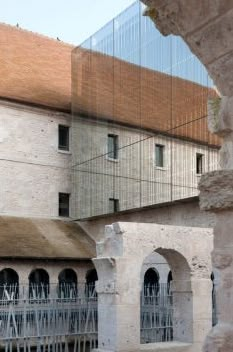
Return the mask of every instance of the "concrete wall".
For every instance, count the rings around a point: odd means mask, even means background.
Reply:
[[[71,193],[71,177],[70,170],[71,154],[62,152],[58,150],[58,124],[70,125],[70,116],[66,114],[51,111],[43,109],[33,108],[20,104],[0,103],[0,167],[1,171],[0,176],[0,197],[1,201],[0,206],[0,214],[5,215],[9,215],[31,217],[39,217],[56,218],[58,215],[58,192]]]

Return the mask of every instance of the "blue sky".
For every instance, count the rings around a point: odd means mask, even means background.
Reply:
[[[55,38],[59,37],[61,40],[78,45],[114,17],[135,1],[133,0],[49,0],[0,0],[1,7],[0,16],[0,22],[16,25],[18,23],[20,27]]]

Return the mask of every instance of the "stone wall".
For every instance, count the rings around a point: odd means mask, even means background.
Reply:
[[[185,202],[179,202],[167,204],[166,206],[161,206],[145,209],[136,210],[136,211],[119,214],[114,214],[87,221],[79,221],[80,226],[96,241],[102,240],[104,236],[105,226],[118,221],[129,222],[136,222],[153,223],[170,225],[181,226],[185,226],[205,228],[213,228],[215,221],[215,215],[206,212],[200,211],[198,198],[197,197]]]
[[[71,156],[69,152],[63,152],[58,150],[58,125],[63,124],[69,126],[71,122],[70,115],[27,106],[20,104],[13,104],[1,102],[0,107],[0,166],[1,170],[0,177],[0,196],[1,200],[0,209],[0,215],[9,215],[29,217],[41,217],[54,218],[58,216],[58,192],[71,193],[71,174],[70,170]]]

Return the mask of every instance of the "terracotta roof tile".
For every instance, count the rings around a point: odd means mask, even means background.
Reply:
[[[63,110],[70,110],[71,100],[71,53],[73,46],[44,36],[4,24],[0,24],[0,75],[1,79],[0,88],[0,97],[36,104],[52,107]]]

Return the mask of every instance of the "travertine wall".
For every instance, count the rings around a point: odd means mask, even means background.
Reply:
[[[191,344],[179,350],[200,352],[205,335],[211,327],[211,296],[212,284],[210,279],[211,269],[211,259],[210,255],[213,245],[212,230],[209,229],[138,223],[116,223],[106,227],[105,239],[97,244],[97,257],[93,260],[98,272],[98,280],[97,284],[98,300],[99,328],[98,335],[100,351],[138,351],[140,347],[140,274],[143,261],[151,252],[155,251],[164,256],[168,262],[173,273],[174,324],[174,340]],[[164,349],[170,350],[165,343]]]
[[[0,102],[0,167],[1,171],[0,176],[0,214],[29,217],[42,217],[53,218],[58,216],[58,192],[71,193],[71,171],[70,173],[71,154],[59,151],[58,148],[58,124],[70,125],[70,115],[51,111],[44,109],[33,108],[20,104],[13,104]]]

